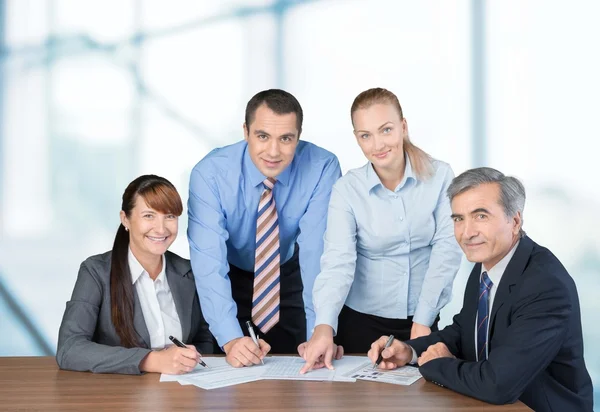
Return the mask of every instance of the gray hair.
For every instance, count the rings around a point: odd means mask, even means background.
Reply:
[[[497,183],[500,188],[500,203],[504,210],[506,216],[509,218],[513,217],[517,212],[521,212],[521,227],[519,233],[521,237],[525,236],[526,232],[522,229],[523,223],[523,213],[526,197],[524,185],[515,177],[507,176],[495,169],[487,167],[481,167],[468,170],[453,179],[447,190],[447,194],[451,203],[454,197],[478,186],[482,184],[493,183]]]

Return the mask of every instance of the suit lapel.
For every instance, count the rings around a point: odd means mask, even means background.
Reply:
[[[518,247],[506,268],[499,283],[497,292],[496,292],[490,318],[490,323],[489,342],[491,342],[494,330],[496,316],[499,310],[508,299],[513,288],[516,284],[524,271],[533,249],[533,241],[526,236],[521,239]]]
[[[466,323],[465,328],[466,337],[465,342],[465,347],[462,353],[466,356],[466,360],[476,360],[475,333],[475,327],[477,312],[479,292],[478,294],[479,284],[479,279],[481,271],[481,263],[476,263],[469,277],[465,292],[466,300],[467,304],[465,308],[465,319]]]
[[[146,348],[151,348],[150,336],[146,325],[141,306],[135,285],[133,285],[134,293],[134,328],[137,333],[139,337],[145,345]]]
[[[166,274],[168,282],[182,328],[182,338],[184,343],[188,341],[191,327],[192,306],[196,290],[194,281],[189,277],[190,272],[183,273],[170,261],[168,254],[165,254],[166,262]]]

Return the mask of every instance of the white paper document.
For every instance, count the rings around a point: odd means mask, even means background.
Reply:
[[[261,365],[256,365],[251,367],[237,368],[228,365],[212,368],[202,373],[196,373],[192,375],[182,375],[178,382],[183,384],[188,383],[206,389],[215,389],[244,383],[261,380],[265,367]]]
[[[182,385],[190,383],[183,383],[179,381],[183,378],[192,377],[198,374],[203,374],[216,368],[226,366],[229,364],[226,361],[225,357],[203,357],[204,362],[210,367],[206,368],[198,364],[192,371],[182,375],[175,375],[161,374],[160,382],[180,382]]]
[[[335,369],[335,374],[334,381],[339,382],[354,382],[357,380],[348,375],[348,373],[354,371],[370,360],[365,356],[343,356],[342,359],[334,361],[333,365]]]
[[[369,362],[349,372],[345,376],[356,379],[388,383],[400,385],[410,385],[420,379],[422,376],[419,371],[418,368],[410,366],[406,366],[392,370],[373,369],[373,364]]]
[[[265,379],[290,380],[301,380],[324,381],[332,381],[335,376],[335,371],[324,368],[310,371],[305,374],[300,374],[300,369],[304,366],[305,362],[301,357],[292,357],[280,356],[278,357],[270,357],[265,359],[265,365],[266,369],[262,378]]]
[[[355,382],[356,378],[352,376],[366,364],[370,364],[367,357],[347,356],[333,362],[334,370],[323,368],[310,371],[305,374],[300,374],[300,370],[305,363],[302,358],[295,356],[273,356],[264,358],[264,365],[255,365],[250,367],[234,368],[227,363],[225,357],[203,357],[203,359],[210,368],[198,366],[192,371],[183,375],[170,375],[162,374],[159,382],[178,382],[182,385],[193,385],[205,389],[214,389],[261,380],[287,380],[320,381]]]
[[[312,370],[304,374],[300,374],[300,369],[304,366],[305,362],[301,357],[281,357],[272,357],[265,359],[265,364],[268,368],[263,376],[263,379],[297,380],[320,381],[355,382],[354,378],[347,376],[347,373],[355,370],[366,362],[368,362],[368,358],[361,356],[346,356],[339,360],[334,360],[333,363],[334,370],[323,368]]]

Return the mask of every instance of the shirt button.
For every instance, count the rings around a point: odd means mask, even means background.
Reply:
[[[403,221],[403,217],[401,215],[399,218],[400,221]]]

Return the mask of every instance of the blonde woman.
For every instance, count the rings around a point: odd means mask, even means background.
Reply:
[[[334,185],[329,206],[327,228],[324,238],[324,252],[321,259],[321,271],[316,280],[313,291],[316,325],[312,338],[297,349],[307,362],[302,372],[324,366],[331,367],[331,359],[343,353],[366,353],[373,342],[383,335],[393,334],[402,340],[424,336],[436,330],[440,311],[450,300],[452,284],[461,260],[461,250],[454,239],[450,207],[446,191],[454,175],[449,165],[434,159],[410,142],[407,123],[397,97],[388,90],[377,88],[359,93],[350,109],[355,138],[368,161],[363,167],[350,171]]]

